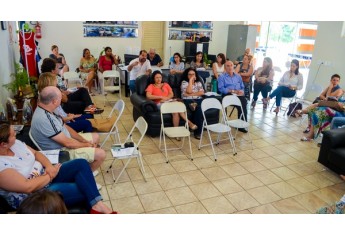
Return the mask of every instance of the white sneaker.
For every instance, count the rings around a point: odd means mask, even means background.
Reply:
[[[95,177],[100,173],[98,172],[100,171],[96,170],[94,171],[93,172],[93,176]]]
[[[97,188],[99,191],[102,187],[103,186],[97,183],[96,184]]]

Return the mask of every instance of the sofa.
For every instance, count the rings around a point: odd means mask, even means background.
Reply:
[[[341,128],[337,129],[334,129],[323,132],[323,137],[319,154],[318,162],[340,175],[340,174],[345,175],[345,128]]]
[[[161,121],[160,112],[156,104],[152,101],[146,98],[146,94],[145,90],[149,83],[149,77],[146,75],[142,75],[136,79],[136,92],[131,95],[130,100],[133,106],[133,118],[135,122],[142,115],[148,124],[147,134],[153,137],[159,136],[161,127]],[[181,83],[181,74],[174,75],[168,74],[170,75],[163,74],[163,82],[167,82],[171,87],[173,91],[176,98],[181,98],[181,91],[180,87]],[[210,125],[219,121],[219,111],[216,109],[212,109],[206,112],[206,118]],[[167,113],[164,117],[165,126],[167,127],[172,126],[172,116]],[[187,107],[187,113],[191,115],[191,111]],[[199,81],[201,81],[205,90],[205,85],[202,79]],[[183,123],[184,122],[181,118],[180,122]]]

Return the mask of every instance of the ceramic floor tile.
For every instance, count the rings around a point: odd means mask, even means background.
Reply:
[[[257,207],[251,208],[249,210],[250,213],[255,214],[280,214],[279,210],[277,210],[274,206],[270,204],[265,204],[267,205],[262,205]]]
[[[270,156],[269,155],[261,150],[262,149],[253,149],[255,150],[251,150],[243,151],[254,159],[258,159],[262,158]]]
[[[189,187],[197,198],[200,200],[201,200],[218,196],[222,195],[221,194],[214,185],[210,182],[205,182],[207,183],[203,183],[189,186]]]
[[[251,174],[247,174],[245,175],[237,176],[233,177],[234,180],[245,189],[249,189],[257,187],[264,185],[263,183],[254,176]]]
[[[134,214],[143,213],[144,211],[144,209],[140,201],[138,196],[132,196],[134,197],[129,197],[118,199],[112,200],[111,203],[114,209],[120,213],[123,214]]]
[[[268,185],[268,186],[271,190],[282,198],[287,198],[301,194],[296,189],[287,183],[285,182],[278,182],[280,183],[276,183]]]
[[[193,202],[198,200],[196,196],[193,193],[188,187],[180,187],[182,188],[177,188],[168,190],[166,191],[166,195],[167,195],[174,206],[175,206],[188,203]]]
[[[288,154],[280,154],[282,155],[277,155],[271,156],[275,159],[284,165],[289,165],[297,163],[299,163],[299,161],[295,159]]]
[[[224,195],[231,193],[233,193],[243,191],[243,188],[236,182],[231,178],[228,178],[224,179],[213,181],[213,183],[220,192]]]
[[[176,172],[174,168],[172,167],[170,163],[161,163],[159,164],[155,164],[150,166],[150,167],[152,171],[155,176],[160,176],[164,175],[175,174]]]
[[[342,183],[345,181],[341,179],[339,175],[334,172],[327,170],[326,170],[319,173],[320,174],[328,179],[332,182],[338,184],[338,183]]]
[[[252,161],[245,161],[238,163],[243,167],[247,170],[247,171],[252,173],[253,172],[261,171],[266,169],[266,167],[265,167],[259,163],[259,162],[255,160],[250,160]]]
[[[206,182],[208,182],[208,180],[203,174],[200,170],[194,170],[196,171],[192,171],[180,173],[180,175],[187,184],[187,185],[191,185]]]
[[[162,191],[162,189],[160,185],[156,179],[154,178],[150,178],[146,180],[148,181],[142,180],[132,181],[132,183],[138,194],[144,194],[151,193],[155,192]]]
[[[175,208],[171,207],[167,208],[166,208],[154,211],[146,212],[149,214],[177,214],[177,210],[176,212]]]
[[[311,175],[305,176],[305,179],[312,183],[314,185],[318,187],[319,188],[323,188],[335,184],[332,181],[322,175],[318,173],[316,173]]]
[[[218,166],[217,165],[212,156],[211,154],[212,160],[211,158],[207,156],[195,158],[193,161],[193,162],[195,165],[196,166],[200,169],[212,167]]]
[[[175,207],[177,212],[180,214],[208,214],[208,213],[204,206],[199,202],[193,202],[188,204],[180,205]]]
[[[250,214],[252,213],[248,210],[241,210],[243,211],[239,211],[232,213],[235,214]]]
[[[171,207],[172,205],[167,196],[163,191],[159,192],[151,193],[149,194],[139,195],[139,198],[146,212],[157,210],[165,208]]]
[[[219,196],[217,197],[211,198],[203,200],[201,200],[201,202],[208,212],[212,214],[228,214],[237,211],[235,207],[223,196]]]
[[[141,168],[129,168],[127,169],[126,170],[128,175],[131,181],[140,180],[144,180],[144,177],[140,169]],[[148,166],[144,166],[146,176],[147,180],[149,178],[155,177],[154,176],[151,170]]]
[[[311,213],[293,198],[289,198],[287,199],[286,199],[272,203],[272,205],[282,213],[285,214],[306,214]]]
[[[186,184],[182,178],[177,174],[171,174],[173,175],[168,175],[157,177],[157,180],[161,186],[163,190],[167,190],[176,188],[186,186]]]
[[[273,202],[281,199],[280,197],[267,187],[265,186],[261,186],[261,187],[250,189],[246,191],[253,197],[261,204],[265,204]]]
[[[262,182],[267,185],[268,184],[276,183],[279,182],[284,181],[272,172],[269,170],[262,170],[264,171],[260,171],[252,173],[252,174]]]
[[[298,174],[286,167],[278,167],[280,168],[275,168],[270,170],[279,177],[283,179],[283,180],[287,180],[295,178],[300,177]]]
[[[300,192],[303,193],[310,192],[318,189],[319,188],[312,184],[304,178],[302,177],[294,179],[292,179],[287,181],[285,181],[291,185]]]
[[[329,187],[325,187],[327,188],[320,189],[316,191],[313,192],[313,194],[314,194],[324,201],[327,202],[328,205],[332,204],[340,200],[341,198],[344,194],[341,194],[337,191]]]
[[[201,171],[208,179],[212,181],[222,179],[227,178],[230,176],[220,167],[217,166],[215,167],[201,169]]]
[[[186,160],[179,160],[181,161],[177,161],[171,162],[171,164],[177,172],[184,172],[198,169],[198,167],[192,162],[194,161]]]
[[[123,183],[118,183],[114,185],[106,185],[110,200],[118,199],[126,197],[129,197],[137,195],[136,191],[131,182],[127,182]]]
[[[262,158],[257,161],[268,169],[277,168],[282,166],[284,165],[275,159],[271,157],[265,157],[267,158]]]
[[[301,205],[306,208],[306,209],[312,213],[315,213],[319,208],[327,205],[327,203],[321,199],[316,195],[312,193],[305,193],[307,194],[303,194],[293,197],[294,201],[295,200]]]
[[[234,163],[232,164],[221,166],[221,167],[224,171],[232,177],[235,176],[244,175],[242,174],[246,174],[249,172],[239,164],[238,163]]]
[[[260,205],[260,203],[255,200],[251,195],[244,191],[236,193],[225,195],[225,196],[230,202],[237,210],[242,210],[254,207]]]

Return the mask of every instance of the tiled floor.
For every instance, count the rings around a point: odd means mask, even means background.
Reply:
[[[103,185],[101,192],[105,203],[121,213],[168,213],[197,214],[240,213],[253,214],[280,213],[287,214],[291,213],[298,214],[313,213],[320,207],[334,202],[340,199],[345,192],[345,183],[334,173],[326,169],[317,162],[319,150],[315,143],[301,142],[300,139],[303,135],[304,126],[300,126],[299,119],[292,118],[262,110],[262,105],[258,105],[254,110],[249,110],[248,118],[251,124],[250,131],[254,146],[253,151],[249,144],[242,139],[242,133],[238,134],[235,142],[237,147],[238,154],[233,156],[229,143],[223,142],[216,148],[217,152],[223,152],[215,162],[210,147],[197,148],[198,140],[192,138],[192,145],[194,158],[193,162],[187,159],[189,152],[188,146],[181,151],[174,151],[169,153],[170,162],[166,164],[164,156],[158,147],[159,137],[152,138],[148,136],[143,139],[142,151],[148,182],[144,181],[136,161],[132,160],[117,184],[112,186],[113,181],[111,174],[105,172],[112,160],[109,149],[111,142],[107,143],[105,148],[108,154],[106,161],[102,165],[101,172],[96,178],[97,182]],[[122,96],[126,105],[119,127],[121,139],[124,139],[134,123],[132,116],[132,105],[129,98]],[[92,98],[99,107],[103,107],[103,98],[99,95]],[[118,161],[115,167],[115,175],[117,176],[123,164]],[[112,105],[107,103],[103,117],[109,113]],[[118,99],[117,95],[109,94],[107,99],[112,100]],[[180,141],[172,140],[170,145],[179,145]]]

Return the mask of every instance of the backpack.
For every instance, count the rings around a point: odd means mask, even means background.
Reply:
[[[301,110],[302,108],[302,104],[300,103],[294,102],[289,105],[287,115],[289,116],[296,117],[296,112],[297,110]]]

